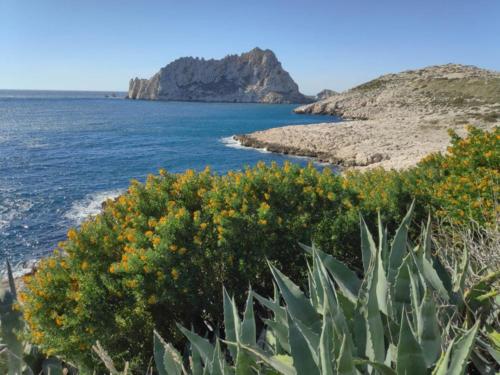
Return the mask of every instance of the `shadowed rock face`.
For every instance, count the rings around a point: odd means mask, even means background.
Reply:
[[[297,85],[283,68],[272,51],[256,48],[251,51],[240,55],[231,55],[219,60],[210,60],[188,57],[177,59],[163,68],[150,79],[142,79],[136,78],[130,80],[128,98],[133,99],[183,101],[234,102],[287,103],[306,103],[311,101],[299,92]]]

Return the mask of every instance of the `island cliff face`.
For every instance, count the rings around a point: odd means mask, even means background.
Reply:
[[[285,71],[272,51],[255,48],[249,52],[239,55],[231,55],[219,60],[207,60],[198,58],[186,57],[178,59],[170,63],[149,79],[130,79],[128,99],[184,101],[231,102],[288,103],[307,103],[311,100],[299,92],[298,87],[289,74]]]

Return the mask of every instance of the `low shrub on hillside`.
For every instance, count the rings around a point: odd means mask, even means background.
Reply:
[[[261,163],[254,167],[222,176],[214,175],[208,169],[200,173],[189,171],[182,174],[172,174],[161,171],[159,176],[150,176],[144,184],[134,181],[127,192],[115,201],[109,201],[101,214],[83,224],[79,230],[69,230],[67,239],[52,257],[43,260],[34,276],[26,280],[27,290],[24,296],[24,315],[31,329],[31,339],[49,354],[58,354],[71,361],[91,365],[90,347],[98,338],[116,360],[132,357],[131,367],[143,366],[149,357],[151,343],[150,332],[155,328],[172,342],[181,340],[174,322],[203,327],[204,321],[219,322],[223,311],[218,301],[222,284],[235,293],[239,303],[250,282],[260,293],[269,293],[272,283],[267,271],[267,258],[295,280],[305,280],[303,255],[296,244],[300,241],[312,241],[354,267],[360,268],[358,213],[363,214],[369,227],[374,229],[379,209],[390,231],[400,222],[413,197],[417,195],[416,220],[421,223],[429,209],[450,214],[452,218],[481,217],[484,223],[492,219],[496,208],[486,203],[477,206],[473,203],[485,193],[484,202],[491,202],[488,190],[476,189],[461,204],[468,207],[462,216],[454,200],[457,193],[451,183],[456,179],[467,178],[488,179],[487,186],[495,189],[493,182],[499,177],[493,166],[481,167],[486,159],[498,160],[498,131],[487,133],[473,130],[465,141],[454,139],[448,156],[436,155],[405,173],[379,170],[335,176],[328,168],[321,172],[311,166],[304,168],[291,164],[267,166]],[[460,153],[471,161],[469,165],[458,166]]]

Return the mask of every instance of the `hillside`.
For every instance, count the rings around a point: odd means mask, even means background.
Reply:
[[[336,124],[319,124],[282,127],[236,137],[243,145],[267,149],[273,151],[313,157],[345,167],[366,167],[381,166],[400,169],[413,165],[427,153],[445,150],[448,140],[447,129],[452,128],[462,133],[465,123],[489,129],[500,122],[500,73],[465,65],[447,64],[382,76],[344,92],[314,103],[295,108],[296,113],[337,115],[348,121]]]

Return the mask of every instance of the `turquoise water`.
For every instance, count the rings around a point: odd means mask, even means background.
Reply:
[[[217,172],[240,169],[245,165],[253,165],[260,160],[267,162],[290,160],[303,164],[308,160],[242,148],[227,140],[233,135],[289,124],[336,121],[333,117],[300,116],[293,114],[291,105],[229,104],[132,101],[115,98],[105,98],[104,93],[66,92],[0,91],[0,258],[8,256],[15,264],[38,258],[49,252],[64,237],[68,228],[79,224],[87,216],[98,212],[104,199],[117,195],[126,188],[132,178],[143,181],[148,173],[156,173],[161,167],[175,173],[190,168],[201,170],[208,164]]]

